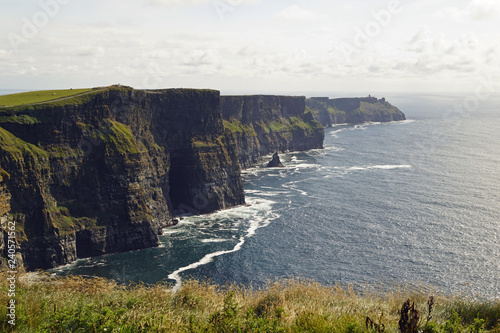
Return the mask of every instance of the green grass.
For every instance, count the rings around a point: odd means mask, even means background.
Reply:
[[[2,106],[0,101],[0,111],[3,115],[0,121],[15,122],[20,122],[19,118],[18,120],[8,116],[18,116],[21,114],[26,114],[35,119],[32,121],[43,122],[51,121],[50,117],[46,115],[46,111],[53,111],[54,108],[70,106],[77,106],[93,102],[99,95],[106,99],[112,92],[127,92],[134,89],[130,87],[113,85],[115,86],[87,89],[83,89],[85,92],[63,98],[47,100],[42,102],[27,104],[4,106]],[[6,96],[0,96],[1,98]],[[27,121],[31,121],[28,118]]]
[[[223,121],[225,129],[232,133],[237,134],[241,134],[245,133],[248,135],[253,136],[257,136],[257,134],[254,129],[251,125],[243,125],[240,121],[236,120],[228,121],[225,120]]]
[[[357,112],[372,114],[375,113],[382,111],[389,114],[395,114],[397,109],[391,105],[388,105],[388,103],[384,103],[379,101],[375,103],[373,103],[361,102],[361,105]]]
[[[4,151],[17,158],[19,158],[22,156],[30,155],[35,158],[48,158],[47,152],[39,148],[32,144],[26,142],[18,138],[11,133],[4,129],[0,127],[0,149]]]
[[[17,106],[21,105],[30,104],[41,103],[58,99],[65,98],[84,93],[91,91],[93,89],[69,89],[65,90],[52,90],[38,91],[19,93],[7,95],[0,96],[0,106]]]
[[[310,133],[312,133],[322,126],[318,123],[305,122],[302,118],[298,117],[291,117],[289,118],[282,118],[277,120],[270,123],[261,123],[261,125],[267,134],[272,132],[277,133],[291,133],[296,131],[300,129],[301,130]]]
[[[103,140],[106,144],[108,148],[121,154],[140,154],[141,152],[136,141],[133,136],[128,126],[124,124],[118,122],[107,120],[106,122],[107,126],[99,135],[99,139]]]
[[[428,300],[431,292],[428,287],[416,288],[406,288],[396,287],[383,291],[368,286],[359,292],[348,286],[326,286],[310,280],[287,279],[269,283],[261,290],[230,285],[222,286],[193,280],[184,282],[182,287],[176,294],[170,291],[171,285],[164,283],[150,286],[138,285],[122,286],[111,280],[76,277],[55,278],[45,275],[31,273],[18,275],[16,282],[16,332],[230,332],[398,332],[403,303],[408,299],[415,303],[419,318],[417,330],[427,332],[500,332],[500,301],[477,301],[434,294],[434,302],[431,313],[433,317],[428,321]],[[9,301],[7,275],[0,273],[0,331],[9,331],[6,305]]]
[[[67,207],[59,206],[51,208],[52,218],[54,225],[59,231],[59,235],[67,235],[77,230],[84,228],[88,229],[92,229],[97,228],[97,222],[96,218],[90,218],[84,217],[78,218],[72,217]]]

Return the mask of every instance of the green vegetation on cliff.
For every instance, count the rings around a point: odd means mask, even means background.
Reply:
[[[236,134],[246,134],[252,136],[257,136],[257,134],[254,129],[252,125],[244,125],[238,120],[232,119],[234,120],[229,121],[225,120],[223,121],[225,129],[231,133]]]
[[[137,143],[132,134],[129,127],[127,125],[114,121],[107,120],[105,123],[106,127],[98,133],[99,139],[103,140],[107,148],[119,153],[123,155],[130,154],[139,154],[140,152]]]
[[[304,121],[301,117],[292,117],[288,118],[282,118],[269,124],[264,124],[263,128],[267,128],[269,131],[276,132],[291,132],[301,129],[309,134],[311,134],[316,130],[321,127],[319,123],[313,122],[308,122]]]
[[[198,281],[185,281],[181,289],[176,293],[171,292],[169,284],[161,283],[153,286],[139,285],[122,286],[113,281],[98,278],[90,279],[75,277],[54,278],[42,275],[29,274],[18,276],[16,282],[16,332],[229,332],[399,332],[453,333],[478,332],[500,332],[500,301],[480,301],[468,298],[437,295],[431,298],[429,288],[414,288],[396,287],[386,292],[367,286],[360,292],[348,286],[325,286],[313,281],[291,279],[269,283],[264,289],[254,289],[227,285],[223,287]],[[9,331],[7,310],[9,282],[5,273],[0,275],[0,315],[0,330]]]
[[[279,133],[283,135],[289,134],[300,129],[310,134],[321,128],[320,124],[316,122],[306,122],[302,117],[291,117],[287,118],[280,118],[272,122],[265,122],[261,121],[254,124],[266,133]],[[252,124],[244,125],[237,120],[228,121],[224,120],[225,129],[234,134],[244,134],[252,136],[257,136],[257,132]]]
[[[22,156],[28,155],[34,158],[47,158],[48,156],[47,152],[39,148],[32,144],[23,141],[1,127],[0,128],[0,149],[9,154],[16,159],[18,159]]]
[[[29,104],[40,103],[58,99],[70,97],[76,95],[85,93],[90,91],[93,89],[68,89],[66,90],[56,90],[36,91],[20,93],[13,94],[0,96],[0,105],[5,106],[13,106]]]
[[[23,94],[33,95],[32,100],[24,100],[20,98],[17,101],[19,103],[8,104],[7,96],[13,96],[19,94],[0,96],[0,113],[15,115],[19,113],[29,114],[32,117],[38,118],[44,116],[37,113],[45,110],[51,110],[58,107],[73,106],[82,105],[96,100],[96,98],[101,97],[106,98],[110,92],[128,92],[134,89],[130,87],[114,85],[112,86],[99,88],[83,89],[78,93],[70,93],[78,90],[67,90],[67,95],[63,97],[62,95],[57,98],[51,98],[44,100],[37,100],[36,94],[44,95],[44,91],[40,92],[20,93]],[[16,98],[12,100],[16,102]],[[36,113],[32,113],[34,110]],[[5,121],[8,118],[4,118]]]
[[[58,230],[60,235],[67,235],[75,231],[83,229],[93,229],[98,227],[96,218],[90,218],[84,217],[78,218],[71,216],[71,215],[67,207],[58,206],[52,208],[50,212],[53,218],[54,225]]]

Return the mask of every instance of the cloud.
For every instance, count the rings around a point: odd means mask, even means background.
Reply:
[[[7,60],[9,58],[8,53],[6,50],[2,49],[0,49],[0,60]]]
[[[186,6],[199,5],[208,4],[212,2],[211,0],[150,0],[146,3],[149,5],[158,6]]]
[[[467,7],[467,11],[470,19],[475,20],[486,20],[495,19],[500,17],[500,3],[496,0],[473,0]]]
[[[427,74],[434,74],[442,72],[465,73],[469,73],[488,65],[494,64],[496,55],[495,48],[488,48],[483,46],[474,34],[470,33],[461,35],[456,39],[449,39],[443,34],[433,34],[425,27],[419,30],[415,35],[406,42],[402,50],[403,51],[402,60],[398,62],[396,69],[404,69],[409,72]]]
[[[275,17],[282,19],[293,20],[308,20],[313,19],[316,17],[315,13],[309,10],[303,8],[297,5],[292,5],[275,15]]]
[[[149,5],[158,6],[171,6],[169,7],[184,6],[184,7],[191,6],[202,5],[213,4],[215,0],[150,0],[146,3]],[[239,1],[218,0],[220,1],[234,7],[240,5],[248,3],[258,3],[262,0],[237,0]]]
[[[461,21],[470,20],[474,21],[485,20],[492,20],[500,18],[500,2],[496,0],[471,0],[465,8],[453,7],[447,7],[435,12],[435,16],[440,17],[450,17],[457,21]]]

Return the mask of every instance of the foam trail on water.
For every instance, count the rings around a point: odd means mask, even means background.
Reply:
[[[409,165],[376,165],[372,167],[375,169],[384,169],[388,170],[393,169],[406,168],[410,168],[413,166]]]
[[[182,279],[180,274],[186,271],[198,268],[199,267],[211,263],[216,257],[236,252],[241,249],[247,238],[252,237],[258,229],[268,226],[271,221],[279,217],[279,215],[272,211],[272,205],[274,202],[266,199],[258,198],[247,198],[247,202],[251,205],[247,207],[240,207],[216,213],[208,217],[209,219],[214,217],[221,216],[228,218],[250,218],[248,228],[244,236],[240,236],[237,244],[231,250],[219,251],[206,254],[203,258],[196,262],[180,268],[168,275],[168,278],[175,281],[175,285],[170,292],[176,293],[182,286]],[[259,212],[264,215],[258,215]]]
[[[375,165],[373,166],[365,166],[367,167],[359,166],[354,166],[347,169],[349,171],[358,171],[376,169],[388,170],[397,169],[408,169],[413,167],[410,165]]]
[[[182,286],[182,280],[180,276],[180,272],[181,273],[188,270],[194,269],[200,266],[205,265],[213,261],[213,258],[226,254],[232,253],[240,250],[245,241],[245,237],[240,237],[239,243],[237,243],[235,247],[231,250],[214,252],[206,255],[199,261],[179,269],[169,275],[168,274],[168,278],[177,281],[171,292],[176,293]]]
[[[230,241],[227,239],[204,239],[200,241],[203,243],[218,243]]]

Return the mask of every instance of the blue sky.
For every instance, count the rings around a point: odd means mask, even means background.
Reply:
[[[349,92],[360,94],[394,92],[472,92],[480,80],[486,80],[496,86],[500,72],[500,2],[495,0],[405,0],[337,1],[315,0],[304,1],[258,0],[0,0],[0,89],[45,89],[101,86],[118,83],[139,88],[160,88],[183,87],[220,89],[223,93],[258,93],[313,94],[317,92]]]

